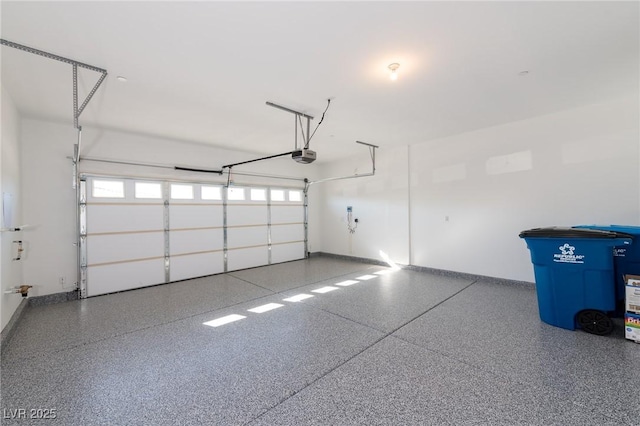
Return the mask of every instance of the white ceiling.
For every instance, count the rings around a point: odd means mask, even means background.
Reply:
[[[322,162],[363,151],[356,139],[381,146],[382,150],[544,114],[639,92],[639,2],[166,2],[1,2],[1,38],[107,69],[109,75],[81,117],[80,124],[100,126],[245,150],[268,155],[293,149],[294,115],[264,105],[267,100],[316,116],[311,128],[316,125],[329,97],[332,105],[311,144]],[[71,66],[2,46],[2,82],[23,115],[72,123]],[[79,77],[81,101],[96,80],[98,73],[82,70]],[[392,62],[400,63],[398,81],[390,82],[387,67]],[[115,80],[120,75],[129,79],[125,84]]]

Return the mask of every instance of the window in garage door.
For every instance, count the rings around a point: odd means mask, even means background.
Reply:
[[[256,194],[254,188],[238,187],[228,187],[227,192],[227,270],[231,271],[269,264],[269,240],[268,236],[269,226],[268,218],[269,214],[268,204],[266,200],[254,199],[250,196]]]
[[[224,252],[223,205],[222,200],[212,200],[202,197],[203,185],[197,184],[181,184],[171,183],[171,198],[169,204],[169,227],[170,281],[175,281],[224,272]]]
[[[278,196],[271,200],[271,263],[278,263],[303,258],[305,255],[305,218],[302,191],[298,190],[284,190],[276,189],[271,191],[272,195],[275,192]]]
[[[86,225],[85,236],[87,297],[165,282],[164,225],[164,205],[162,199],[162,186],[154,186],[147,182],[137,182],[125,179],[115,180],[105,180],[91,179],[89,183],[89,192],[86,197]]]

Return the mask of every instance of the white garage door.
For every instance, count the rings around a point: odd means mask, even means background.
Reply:
[[[221,185],[99,177],[85,177],[82,183],[83,193],[80,206],[81,252],[81,294],[86,297],[258,266],[305,258],[305,210],[302,190],[265,187],[225,187]]]
[[[168,212],[169,222],[169,281],[175,281],[224,272],[224,232],[223,228],[224,206],[222,200],[222,188],[218,186],[191,184],[171,183]]]

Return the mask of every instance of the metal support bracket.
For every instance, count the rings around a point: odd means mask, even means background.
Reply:
[[[165,283],[169,283],[171,281],[170,262],[170,183],[166,180],[163,184],[163,192],[164,196],[163,205],[164,205],[163,212],[163,217],[164,227],[163,231],[164,243],[164,267]]]
[[[268,255],[268,265],[272,265],[272,206],[271,193],[271,189],[269,186],[266,191],[267,205],[267,233]]]
[[[307,188],[314,184],[337,180],[356,178],[371,176],[374,176],[376,171],[375,154],[376,150],[379,146],[359,141],[355,142],[369,147],[370,154],[372,162],[372,171],[369,173],[349,175],[350,176],[334,177],[326,178],[308,182]]]
[[[309,250],[308,233],[309,235],[308,219],[309,201],[308,197],[309,181],[305,177],[305,185],[303,190],[304,198],[303,211],[304,219],[304,254],[305,258],[309,258]]]
[[[72,65],[73,93],[73,112],[74,128],[80,129],[78,121],[81,114],[108,74],[106,70],[101,68],[90,65],[67,58],[37,49],[33,48],[3,39],[0,39],[0,44],[50,59],[66,63]],[[98,80],[85,99],[80,107],[78,107],[77,69],[79,67],[84,68],[101,74]]]
[[[87,186],[86,178],[82,177],[83,178],[78,177],[78,187],[76,191],[78,204],[77,209],[78,219],[77,223],[78,247],[78,274],[77,278],[78,282],[77,288],[78,287],[80,294],[80,298],[87,298],[87,238]]]
[[[223,213],[223,270],[225,273],[228,272],[228,191],[229,185],[225,186],[227,187],[223,187],[222,193]]]
[[[310,127],[310,121],[314,119],[314,117],[292,109],[278,105],[267,100],[266,105],[291,113],[295,115],[295,132],[296,132],[294,140],[295,147],[294,151],[291,151],[250,160],[231,164],[223,165],[222,169],[228,169],[229,175],[232,167],[255,162],[290,155],[294,153],[298,148],[298,141],[297,136],[298,122],[300,122],[301,130],[304,141],[303,149],[308,149],[311,138]],[[301,118],[305,118],[306,120],[307,133],[305,135],[302,125]]]
[[[310,121],[314,119],[314,117],[298,111],[267,101],[266,105],[285,111],[291,113],[295,115],[295,132],[296,132],[294,141],[296,151],[298,148],[298,141],[297,136],[298,122],[300,122],[300,126],[304,142],[303,148],[308,149],[311,138],[310,127]],[[306,118],[306,124],[307,132],[305,135],[302,125],[301,118]]]

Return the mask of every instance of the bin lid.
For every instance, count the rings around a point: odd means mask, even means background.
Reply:
[[[547,227],[543,228],[535,228],[528,230],[522,231],[519,235],[520,238],[579,238],[602,239],[629,238],[633,239],[633,235],[627,233],[614,231],[609,231],[593,229],[563,227]]]
[[[640,226],[622,225],[617,225],[613,224],[611,225],[581,225],[573,226],[573,228],[590,229],[602,230],[607,231],[620,232],[629,234],[633,235],[637,237],[640,236]]]

